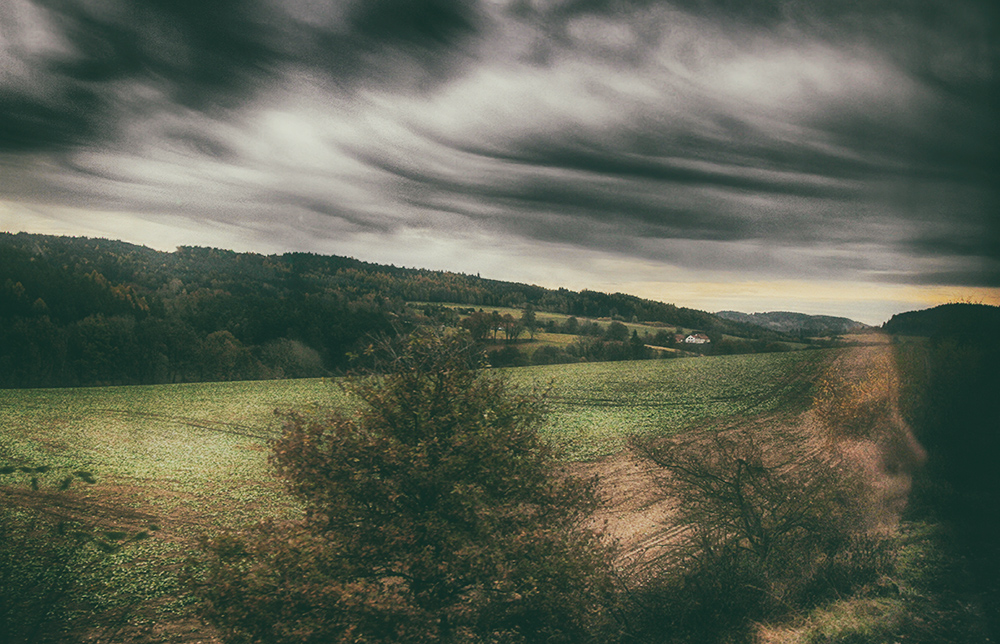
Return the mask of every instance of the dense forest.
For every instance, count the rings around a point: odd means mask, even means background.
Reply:
[[[902,378],[901,408],[921,444],[925,447],[930,458],[915,480],[909,508],[912,519],[947,525],[948,551],[960,573],[941,579],[941,585],[965,600],[982,606],[976,610],[985,618],[988,635],[979,641],[995,641],[1000,632],[1000,545],[995,534],[1000,521],[1000,425],[996,399],[1000,384],[1000,307],[980,304],[958,303],[895,315],[883,328],[898,336],[912,336],[919,340],[898,340]],[[977,623],[973,616],[962,616],[963,622]]]
[[[894,315],[882,326],[886,332],[896,335],[962,339],[968,338],[975,341],[988,340],[994,337],[1000,328],[1000,307],[982,304],[966,303],[951,303],[920,311],[912,311]]]
[[[376,335],[392,335],[408,326],[435,321],[406,302],[455,303],[477,307],[504,306],[556,312],[579,317],[652,322],[750,338],[773,339],[773,333],[754,326],[721,319],[708,313],[621,294],[549,289],[462,274],[379,265],[343,257],[298,253],[267,255],[186,246],[169,253],[113,240],[0,233],[0,387],[88,386],[318,376],[340,373],[348,366],[349,356]]]

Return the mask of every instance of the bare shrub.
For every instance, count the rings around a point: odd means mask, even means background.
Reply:
[[[893,375],[896,371],[889,352],[868,353],[869,363],[863,368],[835,363],[816,384],[813,400],[814,413],[829,435],[836,438],[863,439],[874,438],[873,433],[888,423],[893,413]]]
[[[638,594],[644,615],[655,616],[643,628],[671,632],[683,640],[712,640],[727,632],[734,637],[753,621],[795,610],[875,579],[889,563],[889,548],[882,540],[865,535],[859,504],[863,502],[862,481],[841,462],[826,453],[821,444],[798,431],[787,429],[775,430],[757,426],[635,444],[636,452],[662,469],[657,484],[679,504],[675,520],[679,534],[640,575],[643,587]]]

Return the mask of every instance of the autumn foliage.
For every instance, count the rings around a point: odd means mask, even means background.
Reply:
[[[833,369],[816,383],[813,408],[817,418],[832,437],[855,439],[872,438],[872,432],[888,424],[892,411],[892,392],[895,386],[891,378],[894,371],[889,353],[878,353],[864,372],[856,374],[846,373]]]
[[[273,446],[271,461],[305,508],[303,519],[291,525],[268,525],[250,534],[206,540],[197,578],[207,617],[233,642],[588,642],[608,635],[613,592],[608,565],[610,553],[582,523],[596,503],[595,482],[565,475],[537,431],[544,412],[543,396],[515,391],[502,377],[474,369],[468,342],[458,338],[419,333],[381,356],[388,373],[349,380],[345,386],[358,402],[356,412],[319,415],[300,412],[287,415],[282,436]]]

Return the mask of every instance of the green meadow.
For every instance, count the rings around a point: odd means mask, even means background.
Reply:
[[[334,380],[290,380],[68,389],[0,390],[0,466],[5,472],[0,493],[25,497],[34,477],[43,492],[54,492],[68,473],[86,472],[97,481],[89,485],[78,476],[66,491],[46,496],[55,514],[88,518],[97,534],[149,535],[109,555],[99,565],[83,566],[78,581],[78,598],[87,604],[86,612],[66,617],[79,634],[80,625],[96,619],[112,627],[93,641],[114,641],[121,634],[146,642],[202,642],[201,625],[177,574],[199,535],[246,528],[263,519],[294,517],[300,506],[283,489],[268,465],[268,441],[280,432],[281,416],[275,410],[312,408],[319,411],[351,404]],[[744,418],[801,411],[812,403],[813,381],[843,349],[652,361],[571,364],[508,369],[505,374],[518,386],[546,390],[550,411],[543,433],[571,460],[592,460],[624,450],[631,436],[711,430]],[[831,619],[815,613],[816,629],[830,627]]]
[[[65,615],[67,624],[98,622],[109,626],[94,641],[113,641],[125,632],[137,641],[178,642],[201,641],[189,596],[182,591],[178,573],[199,535],[247,528],[262,520],[294,517],[301,510],[272,473],[268,460],[269,441],[281,431],[281,418],[275,410],[312,408],[318,411],[351,404],[335,381],[320,379],[61,389],[0,390],[0,484],[0,494],[49,504],[47,513],[88,521],[94,534],[149,535],[93,565],[81,565],[74,597],[90,606],[78,615]],[[548,391],[550,414],[543,433],[571,460],[589,460],[621,450],[633,434],[674,433],[742,416],[797,408],[809,399],[812,375],[834,355],[831,351],[801,352],[653,361],[567,364],[506,370],[514,384]],[[44,496],[29,497],[31,486],[37,485]],[[68,490],[56,492],[61,483],[71,479]],[[80,471],[96,482],[87,484]]]
[[[89,496],[107,492],[151,515],[183,517],[207,527],[240,526],[264,516],[282,513],[289,503],[272,478],[267,461],[267,441],[279,432],[281,420],[275,410],[336,407],[348,403],[335,381],[315,379],[92,388],[0,391],[0,466],[51,466],[54,473],[77,470],[91,471],[100,481],[86,489]],[[591,459],[619,451],[633,434],[674,433],[707,421],[773,411],[806,398],[812,375],[831,355],[827,350],[678,360],[558,365],[512,369],[507,373],[518,385],[548,389],[551,413],[543,432],[573,460]]]

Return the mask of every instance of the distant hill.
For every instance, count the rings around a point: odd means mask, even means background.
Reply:
[[[869,328],[867,325],[847,318],[817,315],[811,315],[784,311],[748,314],[735,311],[722,311],[715,313],[718,317],[732,321],[750,324],[783,333],[822,336],[833,334],[842,334]]]
[[[971,336],[976,338],[994,336],[1000,333],[1000,307],[991,305],[955,303],[942,305],[929,309],[908,312],[895,315],[882,326],[884,330],[893,334],[931,337],[940,336]]]
[[[349,258],[302,253],[267,255],[185,246],[168,253],[115,240],[0,233],[0,387],[74,386],[323,376],[343,372],[373,336],[390,335],[420,324],[456,325],[455,311],[434,304],[459,304],[469,307],[504,307],[628,323],[643,322],[672,337],[675,329],[694,329],[717,336],[713,351],[757,351],[790,339],[773,331],[699,311],[624,294],[547,288],[456,273],[380,265]],[[724,347],[721,337],[742,338],[745,345]],[[405,303],[424,303],[419,310]]]

